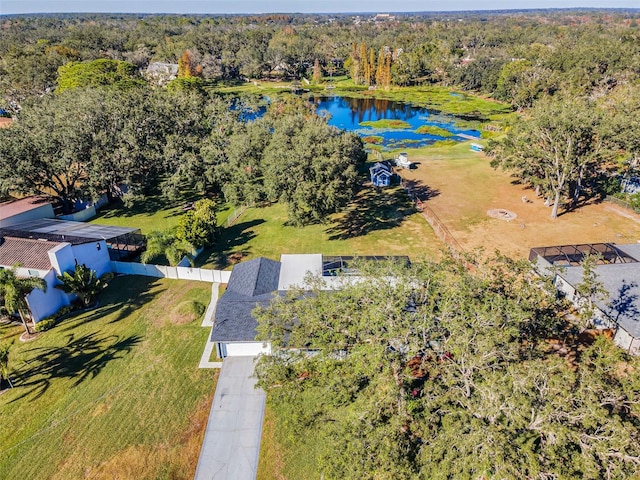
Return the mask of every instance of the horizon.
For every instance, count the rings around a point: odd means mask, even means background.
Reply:
[[[456,0],[448,3],[446,10],[441,5],[431,6],[420,0],[406,0],[396,3],[391,11],[388,2],[381,0],[371,0],[366,2],[359,0],[326,0],[320,7],[316,4],[309,6],[295,0],[273,0],[267,5],[261,0],[227,0],[211,2],[204,0],[185,0],[179,3],[172,0],[97,0],[89,2],[82,0],[0,0],[0,15],[67,14],[101,14],[168,15],[257,15],[280,14],[359,14],[388,13],[392,14],[488,12],[547,10],[623,10],[640,11],[637,1],[623,0],[611,0],[607,3],[600,0],[567,0],[562,7],[558,7],[557,2],[548,0]]]

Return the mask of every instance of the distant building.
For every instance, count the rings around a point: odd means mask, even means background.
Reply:
[[[597,311],[592,320],[597,328],[615,328],[614,342],[622,348],[635,355],[640,354],[640,244],[621,245],[606,243],[587,244],[541,247],[531,249],[529,258],[540,272],[553,274],[556,287],[569,300],[578,306],[581,300],[576,291],[576,286],[583,282],[583,269],[580,263],[586,254],[599,254],[603,260],[595,268],[596,276],[607,292],[607,299],[596,301]]]
[[[376,162],[370,169],[370,175],[371,181],[374,186],[381,187],[386,187],[390,185],[391,181],[392,174],[391,169],[386,163]]]
[[[26,198],[0,203],[0,228],[32,220],[55,217],[54,211],[52,205],[47,199],[40,197],[28,197]]]
[[[141,72],[143,77],[152,83],[156,84],[158,86],[165,86],[171,81],[177,78],[178,72],[178,64],[155,62],[150,64],[149,64],[147,68]]]

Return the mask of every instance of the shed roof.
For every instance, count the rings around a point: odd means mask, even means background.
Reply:
[[[34,197],[36,196],[0,203],[0,219],[4,219],[32,210],[39,208],[50,203],[45,197]]]
[[[0,237],[0,265],[7,266],[12,266],[18,264],[25,268],[44,270],[49,270],[52,268],[48,252],[61,243],[38,240],[9,237]]]

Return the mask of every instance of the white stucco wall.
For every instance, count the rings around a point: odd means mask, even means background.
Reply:
[[[96,271],[98,277],[108,272],[112,272],[108,249],[105,240],[100,240],[102,241],[72,246],[73,255],[79,264],[84,264],[91,269]],[[70,268],[71,269],[75,268],[75,264],[73,263]],[[97,245],[101,245],[99,251]]]
[[[32,315],[36,323],[42,319],[53,314],[62,307],[70,303],[68,295],[54,286],[59,283],[55,271],[52,269],[47,272],[43,272],[40,278],[44,278],[47,284],[47,288],[46,293],[39,289],[34,289],[27,297],[27,301],[31,310]],[[21,272],[16,273],[22,276]]]

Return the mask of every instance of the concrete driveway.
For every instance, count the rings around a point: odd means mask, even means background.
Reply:
[[[254,368],[255,357],[229,357],[224,360],[216,388],[194,480],[255,480],[257,471],[262,426],[266,396],[264,391],[255,389],[256,380],[251,378]]]

